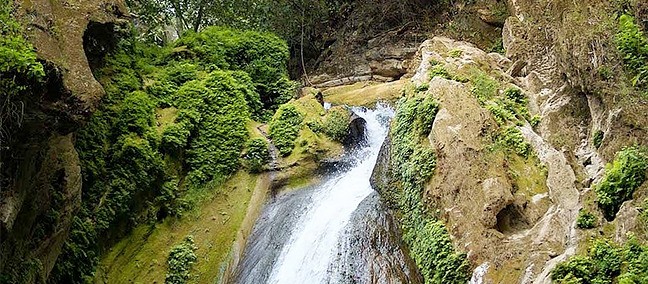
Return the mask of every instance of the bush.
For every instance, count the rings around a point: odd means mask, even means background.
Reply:
[[[492,99],[497,93],[499,86],[497,82],[491,77],[484,73],[480,72],[471,78],[473,86],[471,91],[482,105],[487,101]]]
[[[116,108],[117,120],[113,135],[118,136],[130,133],[135,133],[139,135],[144,135],[152,126],[154,122],[154,118],[155,104],[147,94],[140,91],[136,91],[126,97]]]
[[[595,227],[597,222],[597,220],[595,216],[591,213],[585,210],[581,210],[579,213],[577,220],[577,227],[581,229],[590,229]]]
[[[303,116],[292,104],[285,104],[280,107],[270,123],[270,137],[282,156],[289,156],[293,149],[295,141],[301,128],[301,124],[303,121]]]
[[[577,255],[572,257],[567,261],[559,264],[551,273],[552,280],[559,283],[645,283],[648,279],[648,247],[642,245],[637,241],[635,237],[631,236],[627,243],[622,248],[611,242],[606,240],[596,240],[590,248],[586,256]]]
[[[267,164],[270,159],[269,145],[265,139],[261,138],[255,138],[248,141],[246,145],[246,150],[243,155],[245,162],[246,167],[252,172],[260,172],[263,168],[263,166]]]
[[[527,103],[527,99],[520,89],[513,87],[506,89],[504,92],[505,97],[509,100],[510,100],[516,104],[526,105]]]
[[[637,147],[630,147],[618,152],[612,164],[606,167],[606,173],[601,182],[594,187],[597,197],[597,202],[607,220],[613,220],[621,205],[625,201],[631,199],[634,192],[646,179],[646,172],[648,169],[648,155],[645,150],[642,150]]]
[[[334,140],[339,142],[343,142],[346,138],[349,132],[350,113],[348,109],[343,107],[331,109],[328,113],[325,118],[324,122],[322,126],[323,132],[329,137]]]
[[[289,57],[288,47],[285,41],[273,34],[250,31],[240,31],[223,27],[209,27],[198,33],[188,33],[177,41],[175,45],[179,47],[185,46],[191,53],[195,61],[211,65],[213,69],[241,70],[249,74],[255,86],[266,109],[275,109],[279,105],[287,102],[292,96],[295,84],[288,79],[287,64]]]
[[[187,283],[191,276],[190,271],[197,259],[195,252],[197,248],[194,243],[193,236],[187,236],[183,242],[173,247],[169,254],[167,261],[168,269],[165,280],[165,284],[182,284]]]
[[[627,70],[631,72],[634,76],[632,80],[633,85],[638,86],[645,86],[648,82],[648,59],[648,40],[635,22],[635,20],[631,15],[624,14],[619,17],[619,30],[615,38],[615,43],[623,58]]]
[[[532,152],[532,149],[530,144],[524,140],[524,138],[520,130],[513,126],[508,126],[499,137],[499,141],[502,145],[506,146],[508,150],[511,150],[515,153],[525,158],[528,158]]]
[[[237,169],[239,165],[239,156],[248,137],[248,133],[245,125],[250,117],[246,103],[244,88],[230,71],[213,71],[202,82],[204,88],[198,103],[193,110],[201,115],[199,122],[189,144],[186,161],[190,169],[187,175],[193,186],[200,186],[216,177],[226,177]]]
[[[30,90],[37,88],[43,80],[45,76],[43,65],[38,60],[33,47],[26,39],[23,35],[23,31],[20,25],[11,14],[13,1],[1,1],[0,6],[0,102],[0,144],[6,146],[11,135],[21,124],[24,115],[22,102],[31,103],[30,94]]]

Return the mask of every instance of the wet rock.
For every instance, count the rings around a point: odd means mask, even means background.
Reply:
[[[373,193],[365,199],[351,217],[350,224],[342,233],[341,242],[338,246],[337,258],[331,264],[329,268],[330,274],[328,283],[394,283],[423,283],[423,280],[414,262],[407,254],[401,240],[401,233],[398,226],[387,209],[381,202],[377,193]]]
[[[349,123],[349,128],[347,136],[342,143],[346,147],[350,147],[352,148],[357,146],[366,141],[366,120],[354,113],[352,113]]]

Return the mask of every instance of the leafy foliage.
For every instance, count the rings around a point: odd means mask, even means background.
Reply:
[[[107,92],[99,109],[78,133],[76,145],[82,163],[83,185],[82,208],[73,223],[71,236],[66,242],[51,277],[53,283],[83,283],[91,280],[102,248],[127,233],[129,228],[144,222],[154,222],[169,216],[179,217],[197,203],[205,190],[228,178],[240,165],[242,159],[254,172],[267,162],[267,144],[262,145],[257,141],[248,142],[248,133],[245,125],[252,117],[259,118],[272,109],[264,109],[257,88],[283,94],[291,94],[292,90],[282,89],[289,84],[291,89],[293,83],[288,81],[285,69],[287,53],[284,42],[272,35],[215,28],[204,33],[192,34],[178,42],[194,45],[179,47],[172,53],[169,48],[155,48],[144,46],[133,37],[126,37],[119,42],[115,52],[106,57],[104,67],[93,71]],[[156,121],[156,108],[174,108],[172,117],[163,123]],[[259,68],[266,72],[252,75]],[[247,155],[241,155],[247,144]],[[276,83],[283,79],[286,85]]]
[[[253,172],[260,172],[265,164],[267,164],[270,159],[269,145],[265,139],[261,138],[256,138],[248,141],[245,147],[246,151],[244,152],[243,157],[245,161],[245,165]]]
[[[515,153],[525,158],[527,158],[531,155],[532,151],[531,145],[525,141],[523,136],[520,130],[514,126],[510,126],[505,129],[499,137],[499,142],[507,147],[507,149],[511,150]]]
[[[648,279],[648,247],[642,245],[632,236],[629,241],[622,248],[611,242],[606,240],[598,240],[594,242],[586,256],[576,256],[572,257],[567,261],[558,265],[551,273],[552,280],[559,283],[645,283]]]
[[[288,48],[286,42],[273,34],[250,31],[243,32],[223,27],[209,27],[199,33],[189,33],[174,43],[178,48],[183,47],[189,50],[194,61],[207,65],[210,70],[217,69],[238,70],[246,72],[250,77],[266,109],[276,109],[278,105],[288,102],[292,98],[296,85],[288,79],[287,68],[287,63],[289,56]],[[253,110],[259,111],[258,107]]]
[[[24,114],[24,101],[28,101],[29,91],[36,88],[41,83],[45,76],[43,65],[38,61],[33,47],[22,34],[23,31],[20,25],[11,14],[13,1],[2,0],[0,3],[0,91],[0,135],[0,145],[4,145],[10,138],[12,132],[21,125]]]
[[[632,80],[633,85],[638,86],[644,86],[648,84],[648,61],[648,40],[635,22],[634,17],[624,14],[619,17],[619,30],[615,38],[615,44],[622,55],[625,64],[627,68],[634,76]]]
[[[282,156],[289,156],[293,149],[295,141],[299,133],[303,120],[303,116],[292,104],[284,104],[279,109],[273,118],[269,125],[270,129],[270,136],[272,139],[274,144],[278,149]]]
[[[169,254],[167,261],[168,269],[165,280],[165,284],[182,284],[187,283],[191,276],[190,272],[193,265],[197,260],[195,252],[197,249],[192,236],[187,236],[183,242],[173,247]]]
[[[646,172],[648,169],[648,154],[645,149],[641,149],[637,147],[630,147],[618,152],[612,164],[606,167],[606,174],[600,183],[595,186],[595,190],[597,197],[597,202],[607,220],[613,220],[621,205],[625,201],[631,199],[634,192],[646,179]]]
[[[577,220],[577,227],[581,229],[590,229],[595,227],[597,222],[596,216],[586,210],[581,210],[579,213]]]
[[[349,111],[345,108],[334,108],[329,111],[323,124],[323,130],[325,134],[335,141],[342,142],[346,138],[349,131]]]

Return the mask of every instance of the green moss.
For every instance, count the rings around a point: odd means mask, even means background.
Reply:
[[[577,227],[581,229],[590,229],[596,227],[597,221],[596,216],[586,210],[581,210],[579,213],[577,220]]]
[[[458,58],[462,56],[463,52],[462,50],[458,49],[453,49],[448,52],[448,55],[453,58]]]
[[[339,142],[343,142],[347,135],[349,131],[350,111],[344,107],[340,108],[335,108],[330,110],[327,114],[324,120],[322,127],[323,132],[329,137],[333,140]]]
[[[411,256],[415,261],[427,283],[466,283],[469,277],[469,266],[465,255],[456,252],[443,223],[436,220],[435,216],[427,212],[427,208],[423,201],[423,188],[425,184],[433,174],[436,164],[436,158],[433,148],[427,145],[426,138],[430,131],[439,106],[437,102],[431,97],[412,97],[401,99],[398,104],[390,136],[392,137],[392,151],[391,156],[392,166],[395,170],[398,187],[394,192],[385,193],[389,203],[396,208],[402,223],[404,232],[403,239],[410,249]]]
[[[625,201],[631,199],[634,192],[646,179],[646,172],[648,169],[648,155],[645,149],[641,149],[637,147],[630,147],[618,152],[612,164],[606,166],[606,173],[601,182],[594,186],[597,197],[597,202],[607,220],[613,220],[621,205]]]
[[[186,237],[183,242],[173,247],[169,254],[167,261],[168,269],[165,279],[165,284],[182,284],[187,283],[191,276],[190,271],[193,265],[198,260],[195,252],[197,249],[192,235]]]
[[[482,72],[478,72],[471,77],[472,88],[471,90],[472,94],[476,97],[481,104],[485,104],[486,101],[493,99],[497,94],[499,88],[499,84],[493,78]]]
[[[270,136],[272,139],[274,144],[280,152],[282,156],[288,156],[292,152],[297,137],[303,121],[303,116],[292,104],[284,104],[279,109],[268,126],[270,126]]]

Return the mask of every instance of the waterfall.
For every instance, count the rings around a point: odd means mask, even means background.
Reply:
[[[249,239],[242,263],[236,268],[235,283],[339,283],[341,279],[362,270],[389,278],[391,274],[398,274],[399,279],[410,277],[409,266],[400,246],[400,237],[392,232],[397,230],[369,182],[381,145],[387,134],[389,121],[394,115],[392,108],[379,104],[374,109],[352,108],[356,114],[366,120],[366,144],[350,153],[352,162],[348,168],[342,169],[328,177],[320,184],[310,188],[284,194],[276,198],[265,207]],[[376,258],[381,262],[381,266],[390,267],[390,272],[376,270]],[[386,251],[390,251],[390,256],[375,257]],[[338,263],[353,258],[353,263]],[[401,283],[412,282],[407,280],[389,282]],[[359,279],[361,284],[371,279]],[[352,277],[377,277],[364,275]],[[353,228],[362,228],[360,232]],[[390,234],[388,238],[383,236]]]

